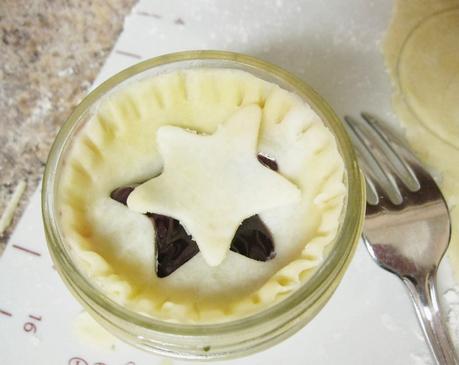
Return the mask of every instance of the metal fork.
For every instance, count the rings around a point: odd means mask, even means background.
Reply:
[[[398,276],[406,286],[415,307],[416,313],[431,351],[438,364],[459,364],[447,329],[442,320],[437,296],[436,281],[437,268],[449,244],[451,229],[451,225],[447,205],[443,196],[433,178],[405,145],[404,141],[371,114],[361,113],[363,121],[358,121],[350,117],[344,117],[359,157],[359,161],[365,174],[367,186],[367,203],[363,239],[372,258],[383,268]]]

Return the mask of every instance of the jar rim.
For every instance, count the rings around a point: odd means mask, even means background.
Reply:
[[[69,281],[85,295],[114,316],[146,329],[171,335],[190,336],[215,336],[246,329],[278,317],[302,304],[308,307],[327,289],[346,266],[360,236],[364,213],[365,189],[363,180],[352,145],[341,121],[328,104],[318,93],[303,81],[282,68],[256,58],[238,53],[225,51],[209,51],[187,51],[168,54],[143,61],[119,72],[101,84],[88,94],[69,116],[60,130],[51,148],[44,174],[42,190],[42,214],[49,250],[53,259],[63,270],[57,270]],[[64,240],[60,232],[55,207],[56,172],[62,153],[66,146],[67,138],[84,113],[97,103],[102,96],[124,81],[152,68],[184,61],[201,61],[203,60],[227,61],[237,65],[250,67],[273,75],[294,87],[296,93],[307,101],[332,130],[345,165],[348,192],[342,220],[334,241],[332,249],[312,276],[299,288],[277,303],[248,316],[225,322],[205,324],[187,324],[168,322],[143,315],[126,308],[112,300],[93,285],[78,269],[64,246]]]

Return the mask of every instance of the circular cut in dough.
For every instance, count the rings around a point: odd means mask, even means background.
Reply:
[[[452,8],[435,13],[421,21],[409,34],[401,51],[398,63],[398,71],[401,91],[406,102],[419,121],[427,129],[445,142],[459,150],[459,99],[459,8]]]

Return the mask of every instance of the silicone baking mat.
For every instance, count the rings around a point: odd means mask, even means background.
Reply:
[[[120,70],[143,59],[170,52],[189,49],[226,49],[250,54],[278,64],[302,77],[322,94],[340,115],[367,110],[395,123],[390,104],[390,87],[378,45],[390,19],[391,2],[359,0],[345,1],[235,1],[230,0],[185,2],[178,0],[141,0],[125,20],[125,28],[94,85]],[[135,349],[109,337],[90,338],[78,334],[78,329],[88,324],[89,319],[81,315],[82,308],[65,288],[53,266],[47,250],[41,219],[39,192],[37,190],[0,260],[0,364],[132,365],[183,364],[176,360],[167,360]],[[335,295],[311,323],[294,336],[266,351],[243,359],[231,360],[231,364],[357,364],[430,364],[431,360],[406,293],[396,278],[377,268],[361,244],[349,269]],[[447,264],[440,270],[443,290],[452,285]]]

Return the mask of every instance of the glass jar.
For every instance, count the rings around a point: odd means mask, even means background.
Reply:
[[[42,209],[44,224],[49,250],[58,271],[69,289],[91,315],[110,332],[134,346],[165,356],[187,359],[215,359],[242,356],[267,348],[296,332],[312,319],[326,303],[338,285],[351,259],[360,235],[363,220],[365,196],[363,178],[359,169],[350,141],[340,120],[324,100],[310,87],[302,81],[279,67],[251,57],[235,53],[216,51],[188,51],[161,56],[137,64],[115,75],[95,89],[79,104],[61,129],[52,147],[45,171],[42,192]],[[94,113],[94,107],[103,97],[117,88],[138,79],[180,69],[199,68],[238,68],[295,93],[308,102],[336,137],[338,147],[344,161],[346,173],[345,180],[348,192],[339,229],[334,241],[330,244],[326,258],[316,271],[302,286],[280,302],[245,318],[217,324],[177,324],[154,319],[129,310],[116,303],[101,292],[77,269],[60,230],[56,207],[56,194],[63,158],[71,140],[81,127]]]

